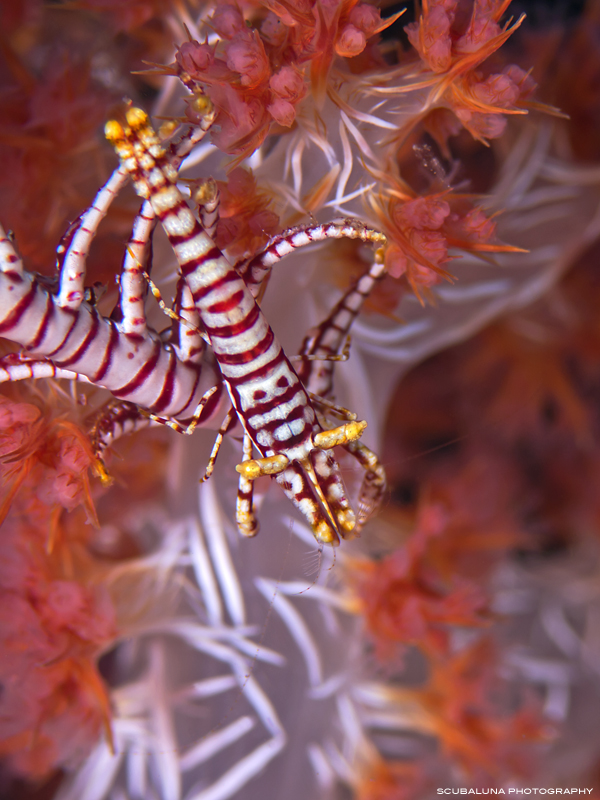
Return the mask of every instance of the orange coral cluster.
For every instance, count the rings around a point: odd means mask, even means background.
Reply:
[[[383,64],[381,56],[364,63],[365,81],[361,91],[377,100],[379,91],[391,95],[412,92],[411,103],[423,104],[384,141],[378,165],[369,164],[367,169],[380,186],[365,196],[366,204],[390,242],[385,259],[389,275],[402,280],[423,301],[432,285],[452,277],[444,266],[450,259],[449,250],[465,250],[480,254],[517,250],[496,240],[494,223],[470,197],[455,194],[447,185],[430,187],[427,196],[418,196],[398,173],[398,164],[407,143],[427,132],[435,139],[444,157],[450,159],[449,139],[464,129],[481,142],[499,137],[506,126],[505,114],[526,113],[527,108],[540,108],[555,113],[555,109],[528,101],[536,83],[515,64],[483,66],[520,24],[499,26],[510,0],[481,1],[435,0],[424,3],[420,19],[405,28],[420,61],[374,73]],[[168,71],[176,73],[191,90],[204,89],[217,107],[217,124],[210,136],[222,151],[243,158],[259,148],[270,131],[282,132],[294,126],[300,104],[305,99],[306,116],[318,118],[326,92],[350,118],[355,112],[337,92],[338,83],[346,80],[344,59],[355,59],[369,45],[376,54],[376,34],[396,21],[398,14],[383,21],[376,7],[353,0],[326,3],[309,1],[299,6],[281,2],[218,6],[208,22],[218,35],[215,42],[188,41],[178,49],[176,61]],[[301,199],[304,209],[314,212],[325,202],[338,174],[334,166]],[[253,227],[257,229],[264,223],[259,208]],[[377,118],[356,111],[356,120]],[[317,125],[328,128],[323,119]]]
[[[494,642],[494,629],[501,620],[491,611],[490,571],[511,549],[524,543],[511,512],[510,501],[517,484],[504,464],[482,454],[472,462],[460,465],[447,463],[447,470],[419,486],[414,514],[386,512],[397,538],[399,530],[411,530],[409,539],[401,547],[389,541],[390,553],[378,559],[356,559],[350,562],[349,579],[360,602],[367,635],[373,645],[375,658],[385,665],[386,671],[399,669],[408,646],[417,647],[425,659],[428,673],[420,689],[388,687],[389,710],[393,711],[396,704],[412,709],[405,717],[416,730],[438,740],[444,760],[461,765],[472,781],[494,782],[531,774],[533,752],[523,744],[547,741],[551,731],[540,715],[539,703],[533,698],[525,699],[513,712],[514,696],[509,704],[491,702],[493,697],[508,693],[510,685],[500,676],[501,654]],[[475,644],[456,650],[456,632],[468,631],[477,636]],[[390,783],[389,793],[381,797],[395,797]]]
[[[421,689],[389,688],[389,705],[411,703],[418,729],[437,738],[446,757],[462,765],[472,777],[489,781],[529,775],[534,764],[524,742],[544,742],[555,733],[542,720],[532,696],[514,711],[507,711],[516,700],[496,706],[489,700],[507,690],[499,676],[502,619],[489,613],[491,570],[516,551],[530,558],[558,554],[578,540],[600,530],[598,471],[600,460],[600,387],[597,371],[600,355],[600,329],[597,312],[600,301],[596,245],[561,285],[535,306],[490,327],[473,340],[425,362],[404,379],[390,409],[388,446],[385,458],[392,481],[394,502],[385,515],[392,524],[387,554],[378,559],[352,562],[350,577],[361,601],[366,628],[377,658],[393,668],[408,645],[416,645],[426,659],[430,675]],[[450,634],[458,629],[470,629],[474,636],[483,625],[487,629],[471,646],[455,651]],[[411,532],[406,542],[398,547],[398,531]]]
[[[395,444],[388,454],[397,486],[410,486],[422,504],[432,498],[455,497],[474,523],[482,522],[480,515],[493,508],[496,519],[505,518],[507,532],[513,531],[512,543],[534,550],[559,545],[567,530],[596,529],[600,517],[596,500],[598,451],[597,410],[600,395],[595,375],[600,349],[596,309],[600,296],[594,270],[594,254],[589,254],[571,276],[544,302],[486,330],[473,341],[425,363],[408,378],[394,402],[394,415],[390,418]],[[479,493],[470,475],[473,464],[486,463],[491,481],[481,481]]]
[[[377,760],[366,770],[364,775],[359,781],[356,792],[356,800],[411,800],[422,792],[425,784],[421,772],[416,765],[399,761],[394,761]]]
[[[422,71],[418,81],[419,86],[430,88],[426,103],[427,110],[436,109],[436,115],[427,127],[447,153],[447,140],[463,126],[477,139],[483,141],[498,138],[506,127],[506,114],[525,113],[526,102],[536,86],[527,73],[515,65],[508,65],[500,72],[486,75],[479,68],[511,35],[524,19],[523,15],[512,27],[509,22],[501,29],[499,22],[512,0],[476,0],[471,7],[456,0],[431,0],[423,3],[423,12],[418,22],[408,25],[406,29],[409,39],[422,59]]]
[[[192,41],[183,44],[178,50],[175,70],[186,83],[197,82],[203,85],[218,110],[217,121],[221,129],[213,135],[213,140],[225,153],[249,155],[263,142],[273,123],[288,129],[295,122],[297,105],[308,94],[310,78],[311,97],[319,104],[323,99],[334,56],[349,58],[362,54],[368,40],[392,22],[382,22],[379,10],[369,4],[351,0],[320,2],[309,0],[301,3],[279,0],[273,3],[261,3],[251,10],[257,21],[256,28],[250,28],[239,7],[234,5],[219,5],[209,22],[221,38],[217,45]]]
[[[87,474],[92,460],[86,437],[74,424],[63,419],[45,417],[36,406],[0,398],[0,476],[4,490],[2,514],[2,558],[0,566],[0,682],[3,688],[0,704],[0,754],[7,757],[12,770],[32,778],[45,778],[52,769],[76,764],[86,756],[104,726],[110,737],[110,711],[106,690],[97,670],[98,654],[115,639],[115,614],[109,597],[101,581],[102,574],[86,550],[82,514],[74,515],[66,525],[62,512],[85,505],[94,514]]]
[[[373,201],[372,205],[381,226],[391,242],[386,250],[385,261],[388,275],[394,278],[404,278],[421,303],[430,288],[442,279],[452,280],[452,275],[442,267],[453,258],[449,251],[453,249],[476,253],[495,252],[518,252],[519,248],[499,243],[496,238],[496,223],[468,198],[447,190],[442,193],[413,198],[406,194],[400,199],[398,190],[385,206],[379,201]]]
[[[260,250],[279,228],[279,217],[271,210],[269,197],[258,190],[256,181],[251,171],[237,166],[229,175],[227,181],[217,181],[220,197],[219,220],[216,231],[215,242],[220,249],[225,250],[234,258],[252,255]]]
[[[542,741],[551,735],[551,727],[541,721],[538,704],[533,701],[525,702],[519,710],[511,713],[503,705],[502,700],[506,690],[498,670],[500,656],[490,638],[484,638],[448,658],[432,660],[431,674],[426,687],[411,693],[422,709],[425,717],[424,727],[438,737],[445,755],[459,763],[472,775],[482,780],[500,780],[507,777],[525,776],[533,774],[534,766],[531,750],[523,746],[528,742]]]
[[[89,153],[97,146],[96,133],[106,114],[112,99],[109,92],[91,82],[89,64],[64,52],[57,53],[39,77],[34,75],[19,56],[6,45],[4,49],[4,89],[0,94],[0,158],[4,166],[0,202],[3,224],[10,226],[17,234],[21,251],[35,269],[47,273],[54,264],[54,253],[57,241],[66,227],[66,219],[75,217],[93,196],[88,187],[89,180],[98,181],[98,171],[89,166]],[[31,236],[32,226],[37,230],[37,235]]]
[[[406,545],[378,562],[368,561],[354,563],[354,574],[367,628],[374,641],[376,656],[387,661],[408,645],[417,645],[430,655],[446,655],[449,651],[448,629],[452,626],[480,626],[486,623],[487,594],[474,581],[446,569],[448,530],[451,519],[446,509],[440,504],[429,504],[420,513],[415,529]]]
[[[390,640],[418,643],[431,653],[439,625],[452,608],[453,590],[447,588],[441,597],[431,592],[431,587],[463,580],[485,587],[490,568],[512,548],[533,552],[549,550],[568,544],[567,532],[597,529],[600,518],[597,490],[599,388],[595,373],[600,353],[600,343],[596,309],[600,299],[592,255],[547,300],[486,330],[472,341],[426,362],[405,379],[392,405],[386,461],[395,490],[396,504],[388,513],[400,525],[414,527],[407,547],[369,566],[360,588],[370,629],[383,653]],[[403,621],[407,602],[421,611],[410,615],[411,629]],[[477,613],[466,624],[479,625]],[[423,601],[424,581],[428,591]]]

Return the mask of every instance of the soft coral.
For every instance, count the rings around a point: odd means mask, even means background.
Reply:
[[[447,153],[447,138],[457,132],[452,117],[438,115],[441,109],[448,109],[474,137],[484,142],[498,137],[503,133],[506,123],[504,114],[526,114],[527,100],[536,85],[528,74],[515,65],[510,65],[498,73],[487,74],[479,68],[511,35],[523,21],[523,14],[516,23],[500,27],[499,22],[511,0],[473,0],[468,23],[464,26],[464,19],[468,11],[468,4],[455,0],[424,0],[422,15],[418,21],[409,25],[405,29],[422,62],[411,88],[429,88],[423,104],[423,115],[438,112],[435,125],[430,128],[443,150]],[[544,107],[546,111],[557,111],[549,107]]]
[[[393,22],[397,16],[382,22],[377,8],[357,0],[318,0],[292,4],[284,0],[259,4],[268,12],[258,28],[250,29],[238,7],[231,5],[220,6],[209,21],[221,38],[215,46],[191,40],[178,49],[174,70],[190,88],[195,84],[201,84],[218,110],[217,120],[220,130],[213,133],[213,142],[226,153],[248,155],[263,142],[274,122],[289,129],[295,121],[298,105],[309,92],[317,107],[323,103],[333,62],[337,58],[352,58],[364,52],[368,39]]]

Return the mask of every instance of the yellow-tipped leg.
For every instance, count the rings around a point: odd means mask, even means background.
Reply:
[[[336,520],[338,524],[344,531],[348,533],[352,532],[355,528],[356,524],[356,516],[352,509],[346,509],[341,511],[336,514]]]
[[[193,191],[192,197],[195,203],[199,205],[209,205],[215,202],[218,196],[219,192],[217,184],[213,177],[200,182]]]
[[[121,124],[115,120],[111,120],[106,123],[104,131],[106,139],[112,144],[117,143],[125,139],[125,133]]]
[[[318,543],[325,544],[329,544],[333,546],[338,546],[340,542],[338,537],[335,532],[327,522],[323,519],[315,524],[313,527],[313,533]]]
[[[97,454],[92,463],[92,471],[100,480],[103,486],[106,487],[113,485],[114,480],[108,471],[103,461]]]
[[[253,482],[247,478],[240,474],[236,506],[236,522],[240,533],[245,537],[250,538],[256,536],[259,530],[259,526],[254,514],[253,503]],[[243,442],[243,456],[246,463],[251,460],[252,448],[252,441],[246,432]]]
[[[274,475],[283,471],[290,463],[288,458],[283,454],[256,459],[251,459],[243,462],[235,467],[236,471],[245,478],[249,480],[254,480],[259,477],[266,475]]]
[[[354,441],[344,447],[358,461],[365,471],[365,474],[359,494],[358,509],[358,520],[356,524],[356,532],[359,533],[370,518],[379,508],[383,500],[387,483],[385,469],[375,454],[361,442]]]
[[[148,125],[148,116],[146,112],[139,108],[131,107],[126,110],[126,119],[129,126],[134,130],[140,130]]]
[[[313,436],[313,442],[315,446],[320,449],[330,449],[335,446],[347,444],[360,438],[367,426],[366,421],[350,422],[328,431],[323,431],[318,433]]]

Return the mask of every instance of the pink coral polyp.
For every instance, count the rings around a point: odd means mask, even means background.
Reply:
[[[240,11],[236,6],[228,5],[218,6],[211,19],[210,22],[219,35],[226,39],[231,39],[238,33],[245,29],[244,19]]]
[[[485,104],[505,108],[512,106],[519,99],[520,93],[520,87],[506,74],[495,74],[490,76],[485,80],[474,85],[472,92],[476,99]]]
[[[417,229],[439,230],[450,213],[450,207],[448,202],[435,198],[420,197],[414,200],[406,202],[394,211],[394,220],[403,230]]]
[[[296,108],[289,102],[278,98],[276,101],[268,106],[267,110],[276,122],[285,127],[291,127],[295,120],[296,116]]]
[[[423,254],[425,262],[437,266],[442,265],[448,258],[448,246],[445,235],[440,232],[429,230],[416,230],[411,233],[410,239],[412,243],[417,250]],[[432,285],[437,282],[438,276],[429,269],[423,263],[421,273],[422,280],[418,282],[426,285]]]
[[[250,147],[258,146],[264,139],[268,131],[270,117],[262,102],[257,98],[250,96],[245,98],[244,93],[228,85],[210,87],[208,94],[216,105],[222,109],[218,116],[220,131],[213,132],[212,137],[215,144],[224,151],[230,153],[242,152]]]
[[[272,75],[269,81],[270,89],[280,98],[292,102],[296,102],[305,96],[307,90],[305,83],[300,73],[296,70],[289,66],[284,66],[276,73]]]
[[[495,236],[496,228],[496,223],[487,218],[481,209],[475,208],[469,211],[464,217],[458,221],[457,227],[460,232],[463,232],[470,241],[483,243],[488,242]]]
[[[239,73],[242,86],[250,88],[255,88],[268,81],[270,74],[269,62],[262,42],[256,31],[255,33],[244,32],[238,35],[227,45],[227,66],[232,70]]]
[[[186,42],[179,47],[176,58],[177,62],[186,73],[193,77],[200,77],[201,73],[209,69],[215,62],[214,48],[207,44],[202,44],[198,42]]]
[[[349,17],[349,22],[358,29],[364,33],[367,38],[373,35],[382,24],[380,10],[371,5],[362,3],[356,6],[352,10]]]
[[[499,114],[474,112],[465,107],[455,108],[455,113],[457,117],[474,137],[485,140],[499,138],[504,132],[507,123],[506,118]]]
[[[282,20],[273,13],[269,11],[263,22],[260,29],[262,37],[266,42],[274,47],[280,47],[286,40],[288,33],[288,29]]]
[[[452,47],[450,32],[453,15],[439,5],[432,7],[427,16],[420,21],[407,25],[405,29],[411,43],[422,58],[435,73],[445,72],[450,66],[452,58]]]
[[[399,278],[406,273],[408,266],[408,260],[402,248],[391,243],[386,250],[385,259],[386,268],[389,274],[395,278]]]
[[[353,25],[348,23],[342,30],[339,38],[335,46],[336,53],[343,57],[352,57],[360,54],[364,49],[366,45],[366,38],[364,33]]]
[[[65,629],[85,641],[102,644],[115,635],[115,615],[107,594],[99,588],[93,589],[69,580],[56,580],[49,583],[42,608],[44,618],[50,629]]]
[[[476,3],[474,7],[473,19],[466,34],[457,40],[454,46],[454,51],[458,54],[467,54],[477,52],[486,43],[495,37],[500,33],[500,27],[491,17],[486,14],[482,15],[478,14],[479,5]]]
[[[0,431],[6,430],[8,436],[15,434],[14,426],[21,425],[28,425],[36,421],[41,415],[40,410],[35,406],[25,403],[12,403],[7,399],[0,395]]]

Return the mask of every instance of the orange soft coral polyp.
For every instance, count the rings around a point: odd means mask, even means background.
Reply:
[[[511,0],[486,3],[476,0],[472,4],[453,0],[434,0],[423,3],[423,12],[419,20],[405,27],[409,39],[422,59],[413,75],[415,80],[411,88],[429,88],[423,107],[424,114],[445,108],[454,114],[473,137],[485,143],[502,135],[507,125],[503,115],[527,113],[527,106],[537,107],[553,114],[559,113],[556,108],[527,102],[536,85],[528,74],[514,65],[505,68],[501,73],[490,75],[479,69],[483,62],[499,49],[523,22],[524,14],[512,26],[510,20],[502,29],[498,23]],[[434,126],[433,133],[443,150],[447,150],[447,136],[456,134],[450,123]],[[465,29],[463,19],[465,13],[470,13],[470,20]]]
[[[99,654],[116,636],[115,612],[105,587],[98,583],[98,570],[82,545],[63,525],[63,512],[84,505],[95,520],[87,473],[93,460],[88,439],[73,422],[44,415],[36,406],[0,398],[0,474],[8,491],[3,495],[3,559],[0,574],[0,643],[3,655],[0,666],[0,681],[10,702],[4,703],[0,725],[0,751],[7,757],[12,771],[41,779],[58,766],[78,763],[97,739],[102,728],[110,732],[110,712],[107,691],[97,672],[96,661]]]
[[[203,84],[217,108],[221,131],[213,134],[213,141],[227,153],[248,155],[263,142],[273,122],[289,129],[295,122],[299,104],[307,94],[309,83],[311,88],[311,99],[316,108],[322,108],[330,82],[330,74],[335,57],[352,58],[363,53],[369,39],[393,23],[399,14],[382,22],[379,10],[369,4],[351,0],[309,2],[303,7],[281,1],[270,6],[269,12],[258,28],[250,31],[239,8],[229,5],[220,6],[209,21],[221,38],[214,46],[191,41],[179,47],[176,58],[177,70],[183,70],[187,78]]]

